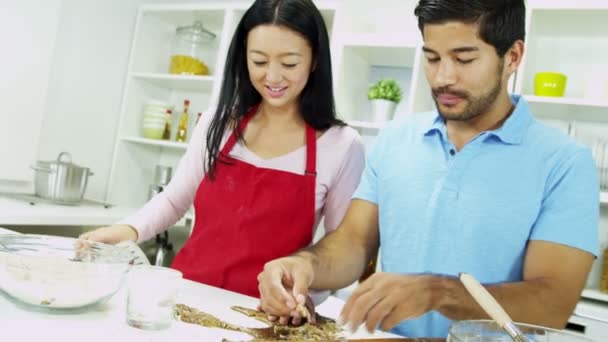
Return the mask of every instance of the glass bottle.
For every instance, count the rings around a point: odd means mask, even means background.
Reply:
[[[185,99],[187,100],[184,100],[184,109],[180,117],[179,123],[176,135],[176,141],[181,142],[185,142],[187,138],[188,120],[188,116],[189,100]]]
[[[170,140],[171,130],[171,123],[172,119],[171,117],[172,111],[169,109],[167,109],[166,112],[167,113],[166,118],[165,128],[163,134],[162,139],[166,140]]]

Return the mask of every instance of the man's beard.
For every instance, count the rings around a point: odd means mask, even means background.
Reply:
[[[500,74],[502,74],[503,65],[502,62],[499,66],[499,71],[497,79],[489,91],[477,97],[474,97],[466,91],[454,91],[449,89],[449,87],[444,87],[432,89],[432,95],[439,113],[444,120],[462,121],[466,121],[487,112],[494,103],[499,95],[502,87]],[[442,112],[436,97],[442,94],[447,94],[461,98],[468,104],[466,106],[461,112],[457,113]]]

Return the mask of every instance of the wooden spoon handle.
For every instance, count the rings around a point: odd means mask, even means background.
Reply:
[[[460,279],[466,289],[491,318],[497,322],[500,327],[504,327],[505,324],[512,321],[508,314],[506,313],[502,307],[492,296],[474,277],[467,273],[460,273]]]

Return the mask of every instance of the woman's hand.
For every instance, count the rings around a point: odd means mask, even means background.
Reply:
[[[128,240],[136,242],[138,238],[138,234],[134,227],[128,225],[124,225],[114,225],[103,227],[84,233],[78,237],[81,239],[110,244],[115,244],[124,241]]]

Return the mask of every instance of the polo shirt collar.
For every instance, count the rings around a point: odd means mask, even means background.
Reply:
[[[494,136],[507,144],[521,144],[526,133],[526,129],[532,121],[532,114],[528,104],[524,98],[519,95],[511,95],[512,102],[515,104],[515,109],[508,119],[504,122],[502,126],[492,131],[488,131],[488,135]],[[441,134],[443,138],[447,138],[447,131],[444,119],[435,110],[435,115],[434,117],[423,131],[425,136],[429,136],[436,133]]]

